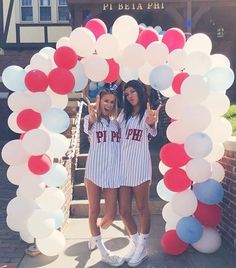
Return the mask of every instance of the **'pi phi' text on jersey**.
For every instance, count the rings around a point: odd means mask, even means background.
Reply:
[[[84,132],[89,135],[90,143],[90,147],[86,163],[85,178],[90,180],[98,186],[104,188],[116,188],[120,187],[119,164],[120,166],[120,131],[119,126],[117,122],[112,120],[109,123],[105,118],[101,118],[101,121],[94,123],[89,129],[89,116],[85,116],[84,121]]]
[[[154,136],[157,134],[157,128],[156,124],[152,129],[145,121],[147,116],[147,112],[146,111],[140,123],[139,120],[139,116],[134,116],[129,118],[127,122],[125,121],[123,111],[121,111],[118,120],[121,130],[121,162],[120,166],[121,186],[131,186],[129,187],[137,186],[141,184],[146,181],[151,180],[152,174],[152,167],[150,154],[149,149],[148,133]]]

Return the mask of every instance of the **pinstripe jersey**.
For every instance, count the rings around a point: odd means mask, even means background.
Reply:
[[[118,120],[121,130],[121,161],[120,168],[121,182],[121,186],[131,186],[129,187],[137,186],[141,184],[146,181],[151,180],[152,174],[152,167],[150,154],[149,149],[148,134],[155,136],[157,133],[157,126],[155,123],[155,128],[151,128],[145,121],[147,116],[147,112],[146,111],[140,123],[139,122],[139,116],[130,117],[126,124],[123,111],[121,111]]]
[[[86,163],[85,178],[90,180],[98,186],[104,188],[118,188],[120,185],[119,167],[120,161],[120,130],[119,126],[117,122],[112,120],[109,122],[105,119],[101,117],[101,122],[97,122],[92,125],[89,130],[89,116],[87,115],[84,119],[84,132],[89,135],[90,141],[90,147]]]

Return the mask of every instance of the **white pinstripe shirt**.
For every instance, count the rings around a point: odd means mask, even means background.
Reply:
[[[140,123],[139,122],[139,116],[135,116],[128,119],[127,124],[125,121],[123,111],[121,111],[118,120],[121,130],[121,159],[120,168],[121,182],[121,186],[131,186],[129,187],[137,186],[141,184],[146,181],[151,180],[152,174],[152,167],[151,160],[148,143],[148,134],[155,136],[157,133],[157,123],[153,129],[145,122],[147,115],[146,111]]]
[[[100,187],[105,188],[118,188],[120,185],[119,167],[120,165],[120,131],[118,123],[116,121],[112,121],[108,122],[105,118],[101,118],[101,122],[95,122],[89,130],[89,117],[88,115],[84,117],[84,132],[89,135],[90,141],[90,147],[86,163],[85,178],[90,180]]]

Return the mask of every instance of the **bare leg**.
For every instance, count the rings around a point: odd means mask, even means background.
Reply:
[[[90,231],[92,236],[96,236],[100,235],[100,229],[97,224],[97,220],[100,212],[100,200],[101,188],[94,184],[93,182],[88,179],[86,179],[85,182],[87,193],[89,204],[89,221]]]
[[[131,187],[121,186],[119,189],[118,199],[119,203],[119,212],[122,220],[130,236],[137,233],[137,226],[135,221],[132,215],[132,189]]]
[[[140,220],[140,233],[144,234],[148,234],[150,230],[150,218],[149,199],[149,187],[150,181],[146,181],[148,182],[145,182],[140,185],[133,187],[133,190],[136,202],[136,205]]]
[[[104,188],[105,206],[105,214],[100,223],[100,227],[104,229],[107,229],[111,224],[116,216],[117,207],[117,203],[118,189],[107,189],[109,188],[105,189]]]

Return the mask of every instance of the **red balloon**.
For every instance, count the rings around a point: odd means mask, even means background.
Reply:
[[[184,72],[177,74],[174,78],[172,82],[172,87],[174,91],[178,94],[182,93],[181,92],[181,86],[183,82],[189,75],[188,73]]]
[[[141,31],[138,37],[137,42],[137,43],[141,44],[144,48],[147,48],[149,44],[150,44],[155,41],[158,41],[159,39],[157,32],[153,29],[145,29]]]
[[[75,83],[75,79],[72,73],[68,70],[64,68],[54,68],[49,74],[49,85],[53,91],[57,93],[58,94],[64,95],[72,91],[74,87]]]
[[[51,159],[45,154],[37,156],[31,156],[28,161],[28,164],[29,170],[33,173],[37,175],[41,175],[46,173],[50,170],[51,166]]]
[[[200,223],[207,227],[216,227],[220,222],[222,217],[221,212],[221,208],[217,205],[208,205],[198,201],[198,205],[196,211],[195,210],[194,215],[200,222]]]
[[[22,110],[17,116],[16,122],[17,122],[18,127],[24,131],[28,131],[32,129],[38,128],[41,124],[42,121],[41,114],[31,109],[24,109],[26,110]]]
[[[78,59],[78,57],[74,50],[72,48],[64,46],[57,48],[54,54],[54,60],[58,67],[65,68],[65,69],[69,69],[73,68],[76,64]]]
[[[97,40],[101,35],[108,33],[107,32],[107,28],[105,23],[101,20],[97,18],[95,18],[90,20],[85,24],[85,28],[86,28],[93,32],[94,35]]]
[[[186,40],[186,38],[184,32],[178,28],[169,28],[165,33],[162,39],[162,42],[166,44],[169,49],[169,53],[170,52],[176,49],[183,48],[185,44]]]
[[[172,168],[167,171],[164,176],[164,183],[166,187],[170,190],[174,192],[180,192],[185,190],[189,187],[191,186],[192,182],[188,177],[186,173],[183,169],[179,168]]]
[[[25,77],[25,84],[28,89],[29,90],[33,92],[43,92],[47,89],[48,85],[48,79],[47,75],[43,72],[35,69],[28,72]]]
[[[163,249],[167,254],[174,255],[179,255],[183,253],[188,247],[188,244],[182,241],[178,236],[176,232],[176,230],[170,230],[166,232],[165,232],[162,237],[161,240],[161,245]]]
[[[119,64],[116,63],[113,59],[109,59],[108,61],[107,59],[107,62],[109,66],[109,72],[107,76],[104,80],[105,83],[111,83],[117,80],[119,76],[119,71],[120,69]]]
[[[180,167],[186,165],[189,160],[191,159],[187,154],[184,149],[184,145],[183,144],[169,143],[163,146],[160,151],[160,158],[163,163],[169,167],[171,167],[175,168]]]

